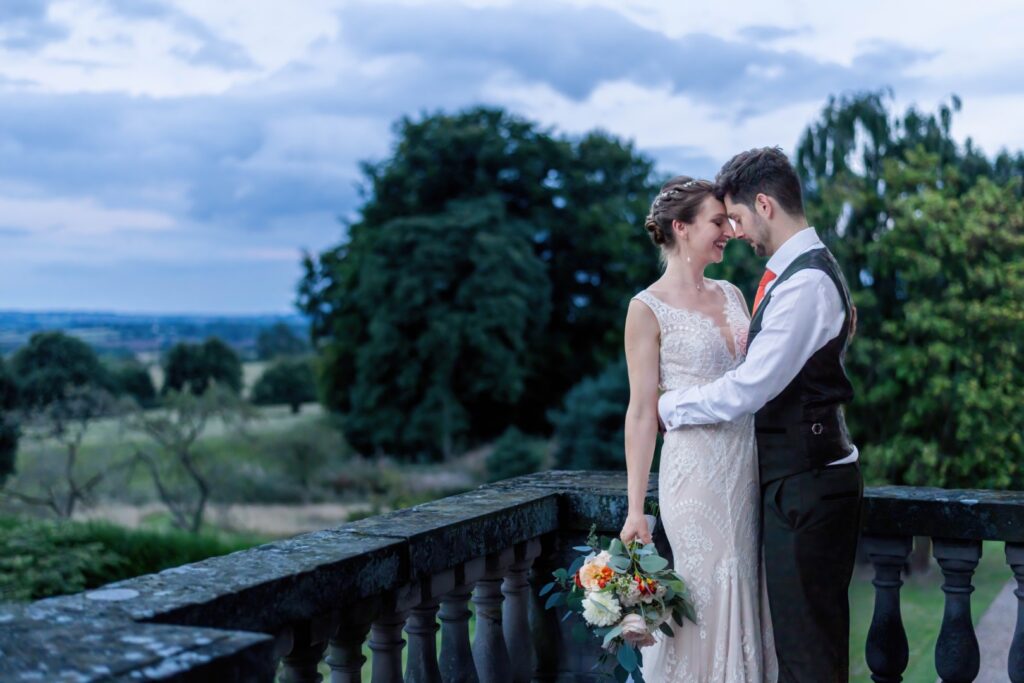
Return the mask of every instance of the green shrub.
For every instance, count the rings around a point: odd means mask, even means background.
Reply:
[[[624,441],[624,422],[629,400],[629,387],[625,361],[621,360],[608,366],[597,376],[583,380],[568,392],[561,409],[552,413],[550,418],[555,427],[555,439],[557,443],[555,466],[561,469],[625,470]],[[659,437],[655,451],[652,469],[657,472],[661,441]]]
[[[45,521],[19,517],[0,517],[0,601],[26,601],[86,590],[112,582],[224,554],[256,544],[257,538],[240,536],[230,537],[173,532],[141,531],[128,529],[104,522]]]
[[[541,470],[545,462],[546,450],[544,442],[538,439],[529,437],[514,427],[510,427],[496,442],[493,449],[486,457],[486,468],[489,481],[496,481],[532,473]]]

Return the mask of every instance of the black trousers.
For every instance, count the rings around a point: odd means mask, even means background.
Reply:
[[[849,613],[848,590],[854,567],[864,483],[856,462],[804,472],[768,483],[762,489],[762,516],[767,586],[780,672],[779,683],[847,683],[849,676]]]

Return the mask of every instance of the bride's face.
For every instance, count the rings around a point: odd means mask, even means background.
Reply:
[[[718,263],[722,261],[725,247],[728,241],[734,237],[733,229],[727,215],[725,205],[710,194],[702,203],[692,224],[685,224],[685,234],[680,242],[681,255],[685,256],[689,255],[692,260],[702,263]]]

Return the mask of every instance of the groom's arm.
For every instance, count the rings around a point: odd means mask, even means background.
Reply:
[[[762,319],[762,328],[748,347],[746,361],[710,384],[683,390],[668,391],[659,398],[659,415],[668,431],[685,425],[708,424],[733,420],[743,415],[754,413],[776,396],[789,384],[811,356],[841,332],[844,316],[844,309],[839,292],[826,274],[817,269],[804,269],[773,288]]]

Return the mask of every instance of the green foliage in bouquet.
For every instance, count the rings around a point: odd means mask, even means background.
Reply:
[[[685,618],[696,624],[696,616],[688,588],[681,577],[669,567],[668,560],[658,554],[653,543],[645,544],[635,540],[626,545],[619,539],[598,538],[592,526],[586,545],[577,546],[573,549],[582,553],[568,568],[560,568],[553,572],[554,580],[541,588],[540,596],[547,596],[546,608],[566,607],[563,622],[576,612],[583,620],[575,624],[572,633],[576,642],[584,642],[591,637],[599,638],[604,651],[598,661],[597,667],[606,666],[613,658],[615,663],[612,675],[618,683],[623,683],[631,676],[633,681],[643,682],[641,648],[654,643],[654,633],[658,631],[669,637],[675,636],[670,620],[682,627]]]

